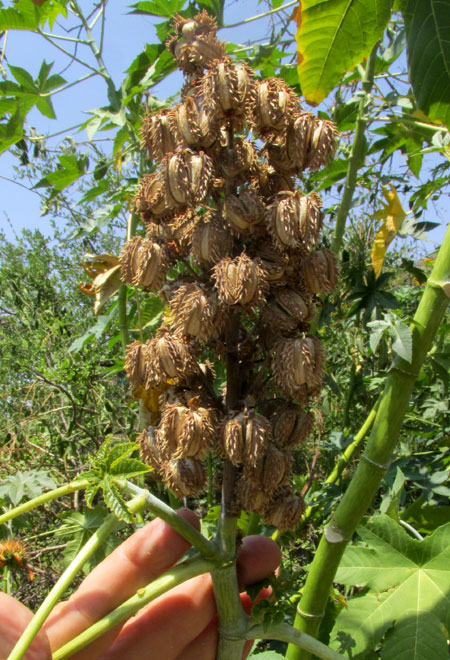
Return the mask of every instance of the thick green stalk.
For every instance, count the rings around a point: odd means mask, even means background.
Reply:
[[[336,510],[331,523],[326,528],[309,571],[303,594],[298,606],[295,627],[316,636],[326,606],[335,574],[346,546],[376,493],[381,480],[391,461],[414,384],[447,307],[446,284],[450,279],[450,230],[449,226],[411,327],[413,342],[413,355],[411,364],[399,358],[394,361],[381,396],[369,441],[348,489]],[[287,654],[288,660],[308,660],[311,655],[290,644]]]
[[[21,660],[45,621],[66,590],[72,583],[74,579],[85,563],[104,542],[110,534],[116,530],[121,524],[114,514],[110,514],[96,532],[90,538],[60,577],[38,609],[11,652],[7,660]],[[146,507],[146,499],[140,495],[128,503],[129,510],[134,513]]]
[[[8,511],[0,516],[0,524],[4,523],[22,514],[32,510],[46,503],[55,499],[75,492],[87,488],[90,482],[86,479],[80,479],[50,491],[49,491],[18,506]]]
[[[125,487],[126,490],[135,497],[141,497],[145,498],[146,508],[168,524],[187,540],[206,558],[214,558],[218,555],[216,546],[207,539],[175,511],[161,500],[152,494],[146,489],[142,489],[131,482],[127,481]]]
[[[222,561],[222,565],[211,572],[219,621],[219,631],[220,635],[218,647],[217,660],[241,660],[249,619],[242,606],[236,572],[236,542],[237,518],[224,515],[223,505],[216,541]]]
[[[363,160],[364,135],[367,122],[367,105],[371,90],[373,85],[376,59],[378,44],[376,44],[368,58],[364,75],[362,81],[362,90],[356,123],[353,143],[348,162],[347,172],[342,199],[337,214],[333,240],[331,248],[335,254],[339,254],[343,238],[347,218],[351,205],[356,185],[358,171],[362,164]]]
[[[118,305],[119,327],[122,347],[125,353],[127,348],[127,347],[130,342],[128,326],[127,309],[127,294],[128,288],[125,283],[121,283],[118,293]]]
[[[56,651],[52,656],[52,660],[64,660],[79,651],[112,628],[123,621],[135,615],[137,611],[152,601],[185,581],[210,571],[215,567],[216,562],[196,557],[188,560],[178,565],[146,586],[138,590],[136,594],[128,599],[115,609]]]
[[[250,628],[247,634],[247,639],[263,639],[278,640],[287,642],[307,651],[315,654],[315,656],[323,660],[342,660],[343,656],[316,639],[305,633],[300,631],[285,623],[265,627],[261,625],[257,625]]]

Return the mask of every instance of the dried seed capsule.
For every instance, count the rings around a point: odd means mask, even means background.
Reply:
[[[170,378],[178,378],[185,379],[197,372],[198,366],[196,362],[192,345],[184,338],[166,333],[161,333],[148,341],[144,344],[145,362],[145,388],[149,389],[156,386]]]
[[[203,465],[201,461],[197,459],[187,458],[181,459],[171,459],[162,466],[162,477],[167,486],[180,498],[187,496],[196,496],[201,491],[205,489],[206,483],[206,473]]]
[[[265,207],[256,193],[244,190],[237,195],[229,195],[225,196],[224,213],[226,219],[231,226],[237,233],[246,234],[253,234],[256,226],[264,219],[265,211]]]
[[[264,520],[267,524],[276,526],[281,531],[294,528],[300,521],[305,509],[305,504],[302,497],[294,494],[289,488],[284,488],[274,495],[273,502],[269,504],[264,513]]]
[[[300,103],[294,91],[282,80],[278,78],[269,78],[262,81],[257,84],[256,97],[254,109],[254,121],[259,129],[281,129],[290,121],[291,115],[300,109]]]
[[[143,176],[137,191],[135,201],[136,212],[144,214],[144,219],[147,219],[148,215],[159,217],[163,216],[171,212],[175,205],[172,199],[170,199],[166,193],[166,189],[159,173],[151,173]]]
[[[203,78],[199,87],[202,97],[209,102],[215,103],[223,116],[239,116],[247,113],[253,102],[255,97],[255,83],[253,79],[253,73],[245,63],[241,62],[233,62],[230,58],[226,57],[212,65]]]
[[[209,147],[214,143],[217,138],[217,121],[215,120],[212,108],[206,109],[204,101],[199,94],[193,94],[185,98],[183,103],[176,106],[171,112],[170,119],[173,131],[180,136],[186,146]]]
[[[194,397],[187,407],[180,402],[165,405],[159,428],[162,438],[172,449],[170,456],[175,459],[188,457],[201,459],[210,447],[214,437],[214,426],[215,418],[213,410],[200,405],[198,397]]]
[[[128,283],[142,288],[149,291],[158,291],[163,285],[167,270],[167,257],[164,249],[158,244],[150,240],[146,240],[139,236],[134,236],[123,246],[119,260],[121,266],[123,279]]]
[[[166,45],[176,59],[180,69],[187,74],[197,74],[202,73],[203,69],[215,60],[223,58],[225,54],[225,45],[217,40],[216,34],[217,28],[216,21],[204,10],[192,18],[184,18],[179,15],[175,15],[174,24],[176,34],[167,39]]]
[[[284,452],[277,448],[274,444],[270,444],[267,448],[262,456],[255,466],[246,463],[244,469],[244,475],[248,477],[258,488],[265,489],[268,493],[273,494],[276,489],[289,483],[292,466],[292,457],[290,453]]]
[[[289,147],[289,133],[288,128],[284,128],[279,131],[268,131],[265,136],[266,140],[264,146],[264,150],[271,165],[279,172],[289,175],[294,175],[299,174],[302,170],[298,164],[298,158]]]
[[[323,220],[321,209],[322,203],[320,198],[315,192],[305,196],[297,192],[282,192],[277,195],[275,201],[267,208],[266,222],[275,244],[281,249],[302,247],[306,250],[310,250],[318,240]]]
[[[327,248],[323,248],[305,258],[302,262],[302,275],[305,283],[309,291],[314,294],[323,293],[330,293],[335,290],[337,283],[338,270],[334,253]]]
[[[250,413],[240,413],[225,423],[222,430],[221,443],[221,450],[224,457],[229,459],[233,464],[237,466],[242,464],[251,467],[255,467],[261,459],[272,437],[272,432],[270,424],[266,418],[257,413],[252,412]]]
[[[229,305],[255,306],[259,304],[263,298],[266,286],[266,282],[264,273],[259,261],[250,259],[244,252],[241,255],[233,260],[229,258],[222,259],[213,269],[213,276],[215,280],[218,291],[219,299]]]
[[[166,448],[161,440],[158,430],[153,428],[148,429],[144,429],[138,437],[137,441],[140,446],[141,455],[145,463],[150,466],[159,471],[164,463],[170,458],[170,453],[165,452]]]
[[[170,119],[174,110],[163,109],[154,114],[148,114],[144,119],[141,131],[141,147],[149,151],[150,158],[157,160],[161,160],[167,153],[174,152],[180,143],[181,137],[176,127]]]
[[[312,172],[327,164],[328,160],[335,149],[338,132],[333,122],[315,117],[309,138],[308,149],[306,157],[305,167],[309,168]]]
[[[146,378],[146,355],[145,344],[140,343],[138,340],[128,345],[125,361],[125,366],[124,366],[127,377],[132,384],[136,387],[144,386]]]
[[[233,240],[232,236],[228,228],[224,224],[220,216],[208,213],[201,219],[200,219],[193,232],[192,239],[192,255],[195,261],[201,264],[211,265],[216,263],[221,259],[229,255],[231,251]]]
[[[191,335],[203,341],[207,341],[218,332],[223,317],[218,302],[216,292],[208,292],[200,286],[194,283],[181,285],[170,302],[170,308],[172,319],[170,326],[176,333],[179,332],[185,335]]]
[[[311,413],[307,413],[298,406],[289,402],[276,399],[270,402],[272,410],[269,418],[272,425],[275,444],[282,449],[292,449],[304,442],[312,430],[314,419]]]
[[[244,140],[236,140],[235,144],[231,147],[225,147],[220,150],[216,160],[220,163],[220,168],[224,176],[228,178],[237,178],[243,175],[245,180],[245,175],[252,166],[256,158],[256,153],[255,148],[252,143]]]
[[[311,300],[289,288],[284,288],[279,290],[269,304],[263,309],[262,316],[263,320],[275,331],[282,332],[291,332],[298,328],[299,324],[307,322],[314,316],[315,310]]]
[[[288,268],[289,262],[287,255],[280,252],[274,247],[270,245],[265,245],[257,250],[257,255],[260,260],[262,267],[264,271],[266,280],[271,284],[280,284],[284,282],[286,270]]]
[[[206,196],[212,179],[213,165],[211,158],[203,152],[195,153],[189,150],[185,149],[172,154],[168,154],[164,159],[162,164],[163,170],[161,175],[166,189],[168,199],[173,206],[188,204],[196,204],[202,202]]]
[[[306,403],[308,395],[316,395],[320,390],[322,375],[323,355],[320,340],[312,336],[281,339],[275,346],[272,367],[275,382],[288,396],[302,404]]]
[[[263,512],[270,502],[270,495],[266,488],[260,488],[249,480],[244,476],[242,476],[237,483],[237,492],[238,498],[241,508],[248,512],[263,513]]]

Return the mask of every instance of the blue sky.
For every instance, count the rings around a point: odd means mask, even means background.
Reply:
[[[104,58],[107,68],[118,87],[126,69],[137,54],[149,43],[157,41],[153,17],[129,14],[129,3],[121,0],[110,0],[107,6],[107,21],[105,33]],[[6,153],[0,156],[0,180],[0,197],[2,201],[0,213],[0,227],[9,238],[13,235],[9,221],[17,231],[23,227],[40,228],[43,233],[51,233],[47,218],[41,216],[40,199],[36,192],[6,180],[16,178],[11,166],[18,161]],[[58,120],[50,120],[35,110],[29,115],[30,123],[43,135],[63,131],[57,140],[64,138],[66,129],[86,119],[85,111],[106,104],[106,87],[101,78],[95,77],[54,96],[53,103]],[[86,69],[73,62],[68,70],[63,71],[69,60],[65,55],[54,48],[38,35],[16,31],[8,34],[5,52],[7,62],[25,68],[35,77],[42,61],[55,62],[52,73],[61,73],[69,81],[86,74]],[[218,37],[245,44],[265,37],[269,19],[263,18],[235,28],[222,30]],[[266,5],[260,4],[255,0],[236,0],[226,5],[225,24],[235,23],[265,11]],[[442,200],[436,205],[431,204],[423,219],[445,223],[428,235],[433,243],[439,243],[444,233],[450,208],[446,200]],[[152,93],[162,99],[179,90],[182,74],[176,74],[152,89]],[[78,53],[94,64],[92,55],[86,46],[81,46]],[[81,0],[80,5],[85,8],[92,7],[91,1]],[[99,22],[94,29],[98,39]],[[85,139],[80,132],[75,139]],[[59,41],[65,48],[67,42]]]

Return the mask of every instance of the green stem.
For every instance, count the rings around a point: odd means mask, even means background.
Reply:
[[[335,229],[331,249],[337,254],[339,253],[341,246],[345,229],[346,220],[350,209],[356,185],[358,171],[362,164],[363,160],[364,136],[366,126],[368,118],[367,113],[367,104],[373,84],[378,43],[377,43],[370,54],[368,58],[364,75],[362,81],[362,92],[359,104],[353,143],[348,162],[347,172],[342,199],[337,213]]]
[[[248,524],[247,526],[246,535],[252,535],[257,533],[259,526],[260,521],[260,517],[259,514],[253,513],[252,512],[249,516]]]
[[[86,562],[108,537],[112,533],[122,524],[114,514],[109,514],[98,530],[94,533],[65,570],[38,609],[6,660],[21,660],[49,615],[64,593],[71,584],[78,573]],[[147,501],[140,495],[126,504],[131,512],[135,513],[145,507]]]
[[[0,524],[4,523],[22,514],[32,510],[46,503],[55,499],[75,492],[87,488],[90,482],[86,479],[79,479],[51,491],[47,492],[20,505],[8,511],[0,516]]]
[[[267,626],[258,625],[251,627],[247,635],[247,639],[263,639],[278,640],[287,642],[314,654],[317,657],[323,660],[342,660],[343,656],[316,639],[305,633],[300,631],[285,623]]]
[[[127,294],[128,288],[125,283],[121,283],[118,293],[118,305],[119,327],[120,334],[122,347],[125,353],[130,340],[128,327],[127,308]]]
[[[349,416],[351,404],[352,399],[355,385],[356,373],[356,364],[352,359],[351,366],[350,380],[347,392],[345,401],[345,405],[343,417],[343,428],[347,428],[349,424]]]
[[[114,83],[106,68],[101,52],[94,39],[92,31],[85,18],[76,0],[71,0],[71,4],[82,23],[87,36],[87,42],[98,64],[99,70],[102,75],[110,87],[110,84],[114,90]]]
[[[219,621],[219,631],[220,635],[217,656],[217,660],[241,660],[249,619],[242,606],[236,572],[236,542],[237,518],[224,515],[223,505],[216,541],[223,562],[221,566],[211,572]]]
[[[134,496],[145,498],[146,508],[158,517],[166,522],[182,536],[206,558],[211,559],[217,557],[217,550],[215,545],[208,540],[188,522],[169,506],[148,491],[137,486],[131,482],[127,481],[124,489]]]
[[[307,577],[295,622],[295,627],[312,635],[316,635],[326,607],[334,577],[347,544],[376,493],[382,478],[392,459],[410,397],[417,377],[448,305],[448,300],[442,287],[435,286],[434,282],[448,280],[450,275],[450,229],[449,225],[430,277],[416,312],[411,328],[413,343],[412,364],[397,357],[386,380],[385,387],[378,406],[370,438],[350,485],[335,512],[331,524],[326,527]],[[287,654],[288,660],[307,660],[311,655],[290,644]]]
[[[201,558],[194,557],[178,565],[143,588],[139,589],[135,595],[131,597],[111,612],[56,651],[52,656],[52,660],[64,660],[79,651],[118,624],[134,615],[139,610],[152,601],[185,581],[210,571],[216,566],[215,562]]]
[[[328,484],[333,484],[337,482],[345,469],[349,464],[355,452],[359,449],[372,425],[375,419],[378,406],[378,400],[371,410],[360,429],[355,435],[351,444],[346,448],[333,470],[324,482]]]

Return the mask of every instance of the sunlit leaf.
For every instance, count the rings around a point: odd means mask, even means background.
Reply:
[[[296,13],[298,28],[296,37],[297,43],[298,71],[302,92],[308,102],[315,105],[321,102],[342,79],[345,73],[351,70],[369,54],[377,41],[381,39],[391,14],[391,0],[301,0]]]
[[[387,248],[395,237],[402,225],[403,221],[407,215],[403,208],[395,188],[391,184],[391,190],[383,186],[383,193],[387,201],[384,207],[375,213],[373,217],[377,219],[381,219],[383,223],[375,238],[372,248],[371,256],[372,264],[376,277],[380,276]]]
[[[336,577],[337,582],[371,589],[367,594],[363,591],[355,598],[350,599],[348,607],[338,616],[332,635],[331,647],[339,648],[339,634],[345,633],[354,641],[352,658],[367,658],[367,653],[379,643],[385,633],[389,631],[382,645],[381,657],[386,660],[447,660],[448,649],[443,626],[448,630],[450,623],[450,524],[444,525],[422,541],[412,538],[404,529],[388,516],[380,514],[358,528],[357,532],[365,544],[349,547],[346,551]]]
[[[450,8],[448,2],[441,0],[402,0],[401,7],[405,22],[407,41],[408,63],[410,79],[416,98],[418,107],[422,110],[433,120],[439,120],[450,128],[450,50],[449,46],[450,38]]]

